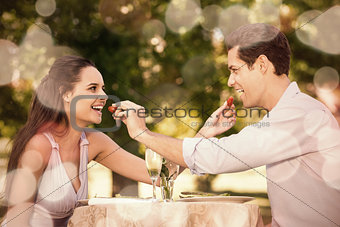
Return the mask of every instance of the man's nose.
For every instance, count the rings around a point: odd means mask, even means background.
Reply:
[[[233,73],[230,73],[230,75],[228,81],[228,85],[229,87],[233,87],[233,86],[235,83],[235,79]]]

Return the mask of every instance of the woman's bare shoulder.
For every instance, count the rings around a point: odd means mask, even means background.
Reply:
[[[89,142],[89,156],[90,156],[94,159],[99,155],[102,153],[106,152],[108,150],[113,150],[111,149],[117,150],[115,149],[119,148],[118,144],[113,141],[109,136],[102,132],[87,132],[86,135],[87,139]]]
[[[104,145],[107,143],[116,144],[109,136],[102,132],[87,132],[86,135],[86,137],[89,142],[89,144],[93,144],[100,145],[100,144]],[[104,142],[105,144],[103,144]]]
[[[50,157],[52,150],[52,146],[50,142],[46,136],[40,133],[39,134],[35,134],[28,142],[25,148],[25,149],[24,153],[33,151],[38,153],[42,157],[43,163],[47,164],[50,158]]]

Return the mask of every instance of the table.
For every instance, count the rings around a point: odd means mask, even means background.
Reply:
[[[112,204],[84,206],[76,208],[73,215],[69,220],[68,227],[74,227],[79,226],[83,227],[92,226],[143,226],[147,227],[152,226],[163,227],[200,226],[209,226],[214,227],[218,226],[225,227],[229,226],[236,227],[263,227],[263,221],[257,204],[248,204],[217,202],[172,202],[168,203],[162,202],[150,202],[148,203],[116,203]]]

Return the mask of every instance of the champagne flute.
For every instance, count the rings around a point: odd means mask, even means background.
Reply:
[[[156,200],[156,182],[160,174],[162,166],[162,156],[151,150],[152,149],[147,148],[145,152],[145,156],[146,166],[149,174],[152,181],[153,189],[153,200]]]

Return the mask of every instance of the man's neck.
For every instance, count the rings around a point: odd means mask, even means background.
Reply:
[[[266,81],[267,87],[266,92],[264,96],[264,103],[263,107],[268,110],[271,111],[277,104],[284,93],[288,87],[290,83],[290,81],[288,77],[284,74],[279,76],[275,75],[271,76],[268,76],[268,81]]]

